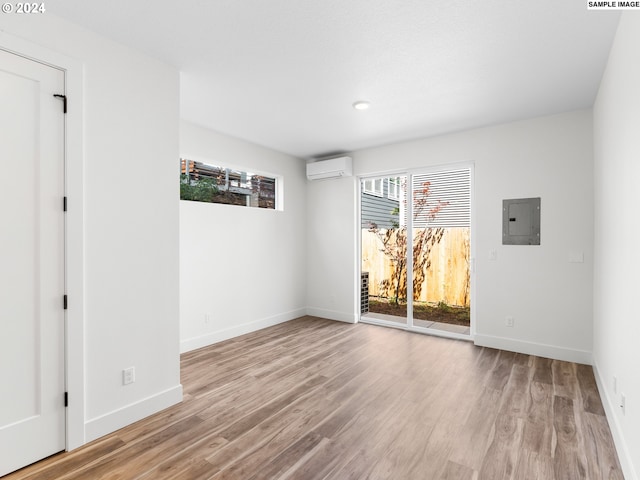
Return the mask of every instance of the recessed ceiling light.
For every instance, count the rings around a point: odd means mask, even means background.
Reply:
[[[353,108],[357,110],[365,110],[369,108],[370,106],[370,102],[366,101],[358,101],[354,103],[353,104]]]

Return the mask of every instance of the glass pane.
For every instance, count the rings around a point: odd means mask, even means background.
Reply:
[[[249,172],[216,166],[181,158],[180,193],[180,199],[184,200],[235,205],[271,209],[276,209],[276,200],[277,178],[268,176],[260,175]]]
[[[362,284],[362,318],[379,320],[394,323],[407,324],[407,229],[404,212],[405,208],[404,194],[406,183],[406,177],[400,177],[400,198],[389,198],[390,180],[398,177],[381,177],[373,180],[373,184],[377,186],[379,195],[373,195],[362,189],[361,204],[362,271],[363,275]],[[368,305],[364,304],[368,299]]]
[[[469,334],[470,320],[470,170],[464,169],[416,175],[412,177],[413,197],[413,304],[413,324],[418,327],[437,329],[465,334]]]

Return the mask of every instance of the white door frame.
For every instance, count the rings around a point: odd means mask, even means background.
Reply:
[[[356,189],[357,229],[356,237],[357,251],[356,286],[360,283],[362,268],[362,235],[361,231],[362,215],[361,197],[362,193],[362,181],[369,178],[400,176],[406,176],[408,189],[405,194],[412,199],[412,176],[417,174],[466,168],[470,169],[470,302],[471,306],[470,313],[470,335],[464,335],[456,333],[424,328],[413,325],[413,302],[407,302],[407,324],[402,324],[374,319],[367,319],[363,321],[360,310],[360,291],[359,286],[356,305],[358,322],[369,323],[421,333],[450,338],[473,341],[476,333],[475,310],[475,260],[476,256],[475,245],[475,180],[474,169],[475,165],[471,162],[465,162],[421,167],[401,170],[387,171],[375,174],[359,175]],[[407,201],[407,232],[412,232],[413,220],[412,214],[413,202]],[[407,278],[413,278],[412,248],[407,248]],[[411,299],[413,287],[412,282],[407,282],[407,297]]]
[[[69,395],[69,403],[66,414],[66,449],[71,450],[85,444],[85,424],[84,331],[84,283],[83,166],[83,66],[81,62],[36,44],[0,31],[0,49],[19,55],[32,60],[64,70],[65,74],[65,93],[68,98],[68,111],[65,120],[65,194],[69,200],[65,223],[65,283],[69,302],[65,317],[65,370],[66,390]]]

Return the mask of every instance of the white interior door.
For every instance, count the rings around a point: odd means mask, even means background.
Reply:
[[[62,210],[64,191],[64,117],[61,100],[53,96],[64,93],[64,73],[57,69],[0,50],[0,368],[0,476],[65,449],[64,366],[64,214]]]

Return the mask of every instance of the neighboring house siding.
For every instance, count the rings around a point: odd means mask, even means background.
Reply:
[[[447,170],[414,175],[413,179],[414,197],[414,206],[417,199],[426,198],[421,195],[421,190],[428,182],[429,192],[427,204],[420,212],[414,211],[414,227],[420,228],[429,227],[436,227],[449,228],[470,226],[470,172],[468,168],[454,170]],[[438,206],[438,201],[443,202],[443,207],[434,218],[428,218],[427,214],[431,208]]]
[[[467,167],[462,169],[431,172],[413,175],[414,203],[414,213],[413,224],[415,228],[436,227],[445,228],[464,227],[468,228],[470,224],[470,171]],[[361,199],[362,219],[361,228],[368,229],[373,222],[380,228],[386,229],[396,227],[399,223],[406,224],[406,218],[399,222],[399,215],[391,215],[393,211],[399,207],[399,201],[389,199],[389,178],[384,178],[382,183],[383,195],[379,196],[364,191],[364,181]],[[442,207],[433,218],[428,215],[437,206],[442,202]],[[422,198],[426,203],[421,207],[417,206]],[[429,187],[426,198],[423,191],[424,187]]]
[[[388,181],[386,178],[383,183],[383,196],[378,196],[363,192],[361,198],[361,206],[362,216],[361,229],[369,229],[374,222],[380,228],[386,229],[396,227],[399,219],[399,215],[393,215],[392,212],[396,211],[399,207],[399,200],[388,199]]]

